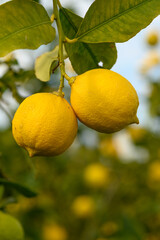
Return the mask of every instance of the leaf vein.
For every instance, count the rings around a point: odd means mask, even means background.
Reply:
[[[144,2],[142,2],[133,7],[126,10],[121,13],[116,15],[109,19],[108,19],[97,26],[97,25],[90,29],[86,32],[78,36],[78,32],[77,34],[77,38],[80,39],[82,38],[89,33],[102,26],[110,22],[116,18],[121,16],[128,12],[129,12],[134,9],[135,9],[140,6],[147,3],[148,2],[154,1],[152,0],[147,0]]]
[[[28,30],[29,29],[35,28],[35,27],[48,24],[52,22],[49,21],[45,21],[45,22],[38,23],[30,26],[27,26],[18,30],[18,31],[13,32],[1,38],[0,39],[0,44],[1,44],[6,40],[11,37],[22,32],[24,32]]]
[[[98,67],[98,61],[92,50],[90,48],[87,43],[82,43],[82,44],[86,49],[90,55],[94,62],[97,67]],[[77,33],[78,29],[72,20],[68,15],[64,8],[60,9],[62,10],[65,16],[69,22],[72,26],[75,32],[75,35]]]

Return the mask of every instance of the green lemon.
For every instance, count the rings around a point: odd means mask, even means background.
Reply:
[[[23,229],[19,221],[13,217],[8,214],[4,213],[1,210],[0,212],[0,240],[24,240],[24,234]]]

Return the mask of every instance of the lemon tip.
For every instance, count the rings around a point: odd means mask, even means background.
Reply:
[[[137,116],[133,117],[131,122],[129,123],[132,124],[139,124],[139,120]]]
[[[137,116],[135,118],[135,123],[138,124],[139,124],[139,120]]]
[[[28,151],[29,157],[33,157],[36,156],[36,151],[30,148],[26,147],[25,149]]]

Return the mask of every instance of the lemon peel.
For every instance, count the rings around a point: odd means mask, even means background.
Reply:
[[[78,126],[76,117],[72,108],[70,105],[62,96],[50,93],[36,93],[26,98],[21,104],[17,110],[14,116],[12,123],[12,129],[13,135],[18,145],[24,148],[28,151],[30,157],[37,156],[55,156],[60,154],[64,152],[72,143],[77,133]]]
[[[139,102],[137,94],[134,88],[128,80],[123,77],[119,74],[107,69],[93,69],[82,74],[76,77],[75,81],[71,85],[71,104],[79,120],[87,126],[100,132],[107,133],[112,133],[118,131],[122,129],[128,125],[134,123],[138,124],[139,122],[137,115],[136,115]]]

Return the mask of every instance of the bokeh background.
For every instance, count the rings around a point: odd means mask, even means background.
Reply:
[[[147,28],[143,30],[128,42],[117,44],[118,56],[117,62],[112,69],[125,77],[133,84],[139,96],[140,104],[138,111],[139,125],[133,125],[115,134],[101,134],[84,126],[80,123],[77,137],[71,147],[63,155],[48,158],[42,157],[29,158],[28,154],[15,143],[11,131],[11,120],[20,102],[26,97],[36,92],[57,90],[59,82],[59,71],[55,72],[48,83],[43,83],[36,79],[34,72],[34,63],[36,58],[43,53],[52,49],[58,41],[35,50],[18,50],[4,58],[0,59],[0,177],[23,185],[37,193],[36,197],[29,198],[25,196],[13,186],[0,184],[0,208],[19,219],[23,226],[27,240],[156,240],[160,240],[160,28],[159,23],[160,17],[157,17]],[[92,1],[62,0],[60,4],[73,10],[83,17]],[[51,17],[52,11],[52,1],[41,1]],[[70,76],[75,75],[68,59],[66,63],[66,71]],[[65,97],[69,100],[70,87],[65,82]]]

